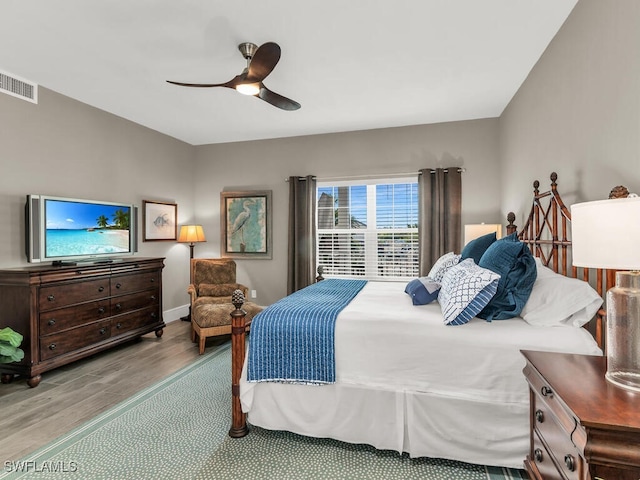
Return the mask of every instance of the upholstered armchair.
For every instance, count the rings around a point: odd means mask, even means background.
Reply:
[[[199,353],[204,354],[206,338],[214,336],[226,335],[231,333],[231,313],[235,308],[231,302],[231,296],[236,289],[241,290],[246,298],[248,298],[248,287],[236,282],[236,264],[234,260],[222,258],[218,259],[191,259],[191,283],[186,291],[190,296],[191,327],[191,338],[194,343],[197,336],[199,341]],[[246,319],[249,321],[264,308],[251,302],[246,302],[242,307],[247,313]]]

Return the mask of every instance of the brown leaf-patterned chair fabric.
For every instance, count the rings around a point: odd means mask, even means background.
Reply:
[[[197,336],[199,340],[199,353],[204,354],[206,337],[231,334],[231,313],[235,308],[231,302],[232,293],[237,289],[241,290],[246,298],[248,298],[248,288],[244,285],[236,282],[236,264],[234,260],[222,258],[218,259],[200,259],[191,259],[191,277],[193,283],[189,285],[187,291],[190,296],[191,316],[191,339],[195,342]],[[264,308],[251,302],[245,302],[242,308],[247,312],[247,323]]]

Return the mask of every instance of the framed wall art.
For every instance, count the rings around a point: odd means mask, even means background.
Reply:
[[[177,204],[171,203],[143,200],[143,241],[177,241]]]
[[[227,257],[272,259],[272,200],[272,191],[221,192],[221,255]]]

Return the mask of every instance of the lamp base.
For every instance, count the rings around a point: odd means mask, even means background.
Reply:
[[[640,271],[635,271],[616,272],[616,285],[607,292],[607,332],[606,341],[607,371],[605,377],[609,382],[618,387],[640,392]]]
[[[615,372],[611,373],[607,372],[605,376],[606,380],[615,385],[623,388],[637,392],[640,392],[640,374],[636,374],[628,372]]]

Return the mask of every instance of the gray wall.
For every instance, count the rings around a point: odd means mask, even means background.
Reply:
[[[38,105],[0,93],[0,168],[0,268],[27,265],[24,249],[25,232],[24,207],[26,194],[42,194],[110,201],[121,201],[142,206],[142,199],[177,202],[180,223],[193,221],[193,169],[194,147],[40,87]],[[140,256],[165,256],[164,309],[170,310],[185,304],[188,300],[186,293],[189,275],[189,249],[184,245],[173,242],[141,242],[142,235],[138,232]],[[168,313],[169,319],[185,311]]]
[[[0,161],[3,174],[0,178],[0,224],[5,226],[0,232],[0,268],[27,265],[24,250],[25,228],[23,214],[25,195],[34,193],[101,200],[132,202],[141,207],[144,199],[178,203],[178,224],[197,222],[203,224],[208,241],[195,247],[196,257],[216,257],[220,255],[220,191],[267,189],[273,191],[274,213],[273,260],[238,260],[238,278],[258,292],[257,302],[268,305],[286,294],[286,237],[288,193],[285,177],[312,173],[320,177],[416,172],[420,168],[442,166],[463,166],[468,170],[463,177],[465,192],[463,221],[499,222],[499,180],[495,173],[498,157],[498,120],[494,119],[328,135],[194,147],[40,87],[38,105],[0,94],[0,141],[3,151]],[[166,256],[164,276],[164,308],[167,321],[186,314],[189,252],[188,246],[171,242],[143,242],[139,231],[139,256]]]
[[[237,259],[239,280],[258,292],[257,303],[268,304],[286,295],[288,185],[284,180],[291,175],[316,175],[318,179],[375,174],[416,173],[420,168],[458,166],[464,167],[467,171],[463,175],[463,222],[505,223],[499,212],[498,143],[497,118],[470,121],[281,139],[202,146],[197,148],[195,167],[197,173],[195,215],[203,225],[208,239],[207,244],[196,245],[196,256],[218,256],[220,252],[220,191],[267,190],[273,191],[273,260]]]
[[[530,191],[533,179],[540,179],[542,187],[549,188],[549,173],[558,172],[558,189],[568,205],[575,202],[607,198],[612,187],[622,184],[640,195],[640,0],[580,0],[569,17],[500,118],[500,155],[503,174],[502,183],[502,204],[504,211],[515,210],[521,226],[524,211],[530,209],[522,192]]]

